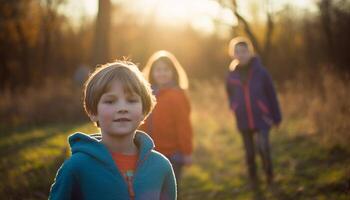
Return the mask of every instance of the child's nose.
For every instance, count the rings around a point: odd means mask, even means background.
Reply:
[[[118,105],[117,106],[117,112],[120,113],[127,113],[128,112],[127,105],[126,101],[120,101]]]
[[[119,108],[118,113],[123,114],[129,112],[125,109],[120,109]]]

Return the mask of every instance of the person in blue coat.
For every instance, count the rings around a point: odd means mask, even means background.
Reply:
[[[269,131],[272,126],[278,126],[281,121],[281,113],[272,80],[267,70],[263,66],[259,58],[254,54],[254,50],[252,44],[247,38],[241,37],[237,37],[231,40],[229,47],[229,53],[233,60],[230,65],[230,69],[226,81],[226,89],[229,101],[230,109],[234,112],[238,129],[242,136],[245,149],[246,159],[250,179],[252,187],[255,188],[258,181],[256,170],[254,136],[256,136],[257,145],[262,162],[268,184],[272,183],[274,178],[273,169],[270,152],[269,135]]]
[[[89,135],[82,133],[76,133],[68,137],[72,155],[65,161],[58,171],[50,191],[49,200],[77,200],[81,199],[90,200],[127,200],[131,199],[140,200],[176,200],[176,185],[175,176],[170,162],[165,156],[154,150],[154,142],[146,133],[136,130],[151,111],[155,104],[155,98],[152,93],[150,86],[136,66],[129,62],[118,61],[98,67],[90,76],[85,84],[84,93],[84,107],[91,120],[100,128],[100,133]]]

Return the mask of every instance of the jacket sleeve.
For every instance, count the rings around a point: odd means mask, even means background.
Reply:
[[[229,106],[231,109],[232,95],[233,97],[232,87],[231,89],[230,84],[228,80],[228,76],[226,80],[226,92],[228,100]]]
[[[175,128],[177,133],[177,137],[180,141],[179,142],[181,154],[188,155],[192,154],[193,148],[193,132],[190,119],[190,103],[184,91],[182,91],[177,93],[176,98],[172,99],[174,100],[173,105],[173,112],[175,120]]]
[[[73,171],[70,163],[68,159],[60,168],[57,173],[56,177],[53,184],[52,184],[49,196],[49,200],[64,200],[62,199],[68,200],[73,199],[77,190],[75,186],[77,183],[74,177]]]
[[[177,198],[176,181],[174,173],[171,167],[170,162],[169,165],[169,169],[164,180],[163,186],[162,187],[160,196],[160,200],[176,200]]]
[[[229,108],[233,111],[235,111],[238,105],[237,106],[237,101],[236,103],[234,98],[235,94],[235,91],[237,86],[230,83],[229,78],[229,77],[228,75],[226,82],[226,91],[228,100]]]
[[[275,124],[279,124],[281,122],[282,118],[279,105],[277,98],[277,97],[273,83],[271,76],[265,71],[265,82],[264,87],[268,101],[269,106],[270,106],[273,119]]]

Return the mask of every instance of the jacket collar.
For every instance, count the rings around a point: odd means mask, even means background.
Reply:
[[[72,135],[68,138],[71,149],[72,154],[79,153],[83,153],[88,155],[98,160],[107,165],[114,165],[114,161],[111,155],[105,145],[100,142],[102,137],[101,134],[93,134],[89,135],[84,133],[79,132]],[[145,133],[141,131],[137,131],[134,138],[134,143],[138,146],[139,150],[139,162],[145,160],[150,151],[154,149],[155,146],[153,141],[150,136]]]

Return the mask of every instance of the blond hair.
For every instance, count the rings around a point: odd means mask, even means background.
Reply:
[[[176,85],[182,89],[187,89],[189,84],[188,79],[186,73],[183,68],[180,64],[179,62],[173,54],[167,51],[163,50],[154,53],[149,59],[144,69],[143,68],[143,73],[148,81],[153,85],[155,84],[155,80],[154,80],[152,75],[153,69],[156,63],[161,61],[166,63],[171,69],[173,72]]]
[[[250,55],[254,55],[254,48],[251,42],[248,38],[240,36],[234,38],[229,42],[228,53],[232,58],[235,58],[235,50],[236,46],[241,45],[247,47],[248,51],[252,54]],[[235,70],[235,69],[239,63],[240,62],[236,59],[235,59],[230,63],[229,68],[231,71]]]
[[[90,74],[88,80],[84,83],[83,102],[84,108],[86,112],[89,116],[97,114],[97,106],[100,99],[103,94],[108,91],[110,86],[111,82],[117,80],[121,82],[126,92],[131,92],[135,93],[141,97],[142,105],[142,111],[145,117],[151,112],[155,105],[156,101],[151,89],[150,85],[139,70],[137,66],[131,62],[125,61],[121,61],[117,60],[116,62],[110,63],[105,64],[96,68],[94,72]]]
[[[234,57],[235,49],[237,45],[242,45],[247,47],[249,51],[252,55],[255,53],[254,50],[254,48],[251,42],[248,38],[240,36],[232,39],[229,44],[228,50],[228,54],[232,57]]]

